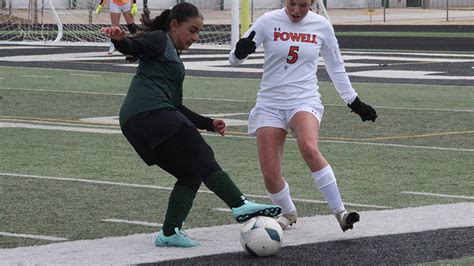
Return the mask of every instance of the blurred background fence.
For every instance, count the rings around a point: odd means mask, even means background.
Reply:
[[[97,32],[100,27],[111,24],[108,13],[109,5],[105,6],[100,17],[94,13],[100,0],[0,0],[0,41],[50,41],[87,42],[102,43],[108,40]],[[313,11],[323,14],[321,7],[325,5],[330,21],[335,25],[363,25],[367,24],[400,25],[410,26],[443,24],[444,25],[465,25],[472,26],[474,31],[474,0],[319,0],[314,2]],[[285,0],[187,0],[200,8],[205,18],[205,29],[202,33],[202,41],[206,43],[226,44],[230,42],[231,29],[235,29],[232,19],[232,11],[235,15],[235,1],[245,2],[250,8],[249,16],[250,23],[266,12],[284,6]],[[152,16],[158,16],[163,10],[185,0],[148,0],[148,7],[151,11]],[[140,11],[144,8],[144,0],[137,0],[137,4]]]
[[[378,22],[393,23],[410,23],[414,21],[424,24],[440,23],[444,21],[450,21],[462,23],[474,23],[474,0],[321,0],[325,5],[332,22],[336,24]],[[33,18],[39,18],[49,6],[50,1],[59,14],[74,13],[82,19],[78,19],[78,23],[87,23],[94,24],[109,23],[108,15],[97,16],[93,13],[100,0],[0,0],[0,23],[4,23],[8,17],[17,13],[29,12],[28,17]],[[230,12],[232,0],[186,0],[201,8],[206,18],[206,23],[230,24],[231,17]],[[266,11],[282,7],[285,0],[249,0],[251,8],[251,19],[254,20]],[[166,9],[183,0],[148,0],[148,6],[157,16],[162,10]],[[143,9],[143,0],[137,0],[138,9]],[[109,10],[107,4],[103,11]],[[317,3],[314,10],[318,8]]]

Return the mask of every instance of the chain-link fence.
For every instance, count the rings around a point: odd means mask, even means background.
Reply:
[[[101,26],[110,24],[107,4],[100,16],[96,15],[94,11],[100,0],[0,0],[0,41],[33,40],[45,41],[58,39],[65,40],[77,40],[89,42],[99,42],[106,39],[97,32]],[[393,24],[410,26],[415,25],[474,25],[474,0],[321,0],[314,2],[313,11],[317,13],[319,9],[318,2],[326,5],[327,14],[332,24],[337,25],[357,25],[374,24],[389,25]],[[202,42],[228,43],[232,27],[231,2],[236,0],[188,0],[200,8],[204,16],[205,27],[202,33]],[[265,12],[283,7],[285,0],[250,0],[251,5],[251,21],[255,20]],[[166,9],[183,0],[148,0],[148,6],[151,11],[151,16],[156,16]],[[144,8],[142,0],[137,0],[137,4],[140,11]],[[140,23],[137,17],[136,23]]]
[[[332,22],[336,24],[361,23],[404,23],[409,24],[415,21],[422,24],[429,24],[447,22],[474,23],[474,0],[321,0],[325,5]],[[230,24],[231,18],[230,12],[232,0],[185,0],[198,6],[206,16],[206,23],[212,23],[216,21],[223,24]],[[14,9],[19,10],[24,10],[45,5],[45,0],[0,0],[0,12],[5,16]],[[57,10],[75,10],[79,11],[86,8],[92,10],[98,5],[99,0],[51,0]],[[251,4],[253,21],[265,12],[284,6],[286,0],[249,0]],[[148,6],[156,16],[163,10],[168,8],[184,0],[148,0]],[[101,18],[88,16],[88,20],[92,20],[100,22],[107,23],[109,19],[105,15]],[[138,7],[142,10],[144,0],[137,0]],[[42,10],[38,7],[37,13]],[[317,6],[315,3],[315,11]]]

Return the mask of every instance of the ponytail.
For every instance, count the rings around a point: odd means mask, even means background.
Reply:
[[[167,32],[169,31],[169,25],[171,20],[175,19],[179,23],[187,21],[191,18],[198,17],[204,18],[203,17],[198,8],[194,5],[186,2],[183,2],[176,5],[171,9],[164,10],[160,15],[156,17],[152,20],[150,17],[150,12],[148,8],[144,9],[141,20],[142,24],[142,30],[134,36],[140,36],[143,32],[160,30]],[[139,58],[135,56],[127,56],[126,60],[130,62],[136,62]]]

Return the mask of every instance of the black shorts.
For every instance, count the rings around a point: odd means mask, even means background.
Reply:
[[[208,145],[194,125],[181,113],[175,109],[165,108],[138,114],[130,118],[122,127],[122,132],[142,159],[148,165],[157,165],[174,176],[179,179],[197,179],[201,180],[221,169],[215,159],[212,148]]]

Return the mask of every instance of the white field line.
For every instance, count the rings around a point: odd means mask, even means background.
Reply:
[[[344,61],[349,63],[350,60],[366,59],[381,60],[402,60],[406,62],[414,61],[417,62],[472,62],[472,55],[457,54],[454,56],[427,54],[420,54],[415,55],[407,53],[388,54],[378,53],[364,53],[366,54],[342,51],[342,57]],[[123,60],[123,57],[119,56],[108,57],[104,56],[102,52],[84,52],[80,53],[69,53],[55,54],[33,55],[20,55],[0,57],[0,61],[21,62],[37,62],[60,61],[82,61],[93,60],[97,61],[102,60]],[[229,66],[228,59],[228,54],[215,54],[213,55],[182,55],[183,59],[193,58],[194,59],[198,58],[205,59],[210,58],[214,59],[218,58],[223,60],[211,60],[216,64],[224,66]],[[263,59],[259,59],[264,55],[258,51],[245,61],[249,63],[254,60],[261,60],[263,64]],[[184,60],[187,69],[191,69],[188,63],[194,64],[196,62]],[[202,70],[206,67],[197,65],[197,70]],[[198,62],[205,64],[210,61],[202,60]],[[132,67],[137,64],[126,64],[127,67]],[[323,65],[323,59],[319,64]]]
[[[102,77],[102,75],[92,74],[85,74],[73,73],[68,74],[71,76],[75,76],[90,77]]]
[[[155,189],[162,190],[168,190],[170,191],[174,188],[170,187],[156,186],[117,182],[104,181],[85,179],[72,178],[62,177],[40,176],[36,175],[20,174],[12,173],[0,173],[0,176],[16,177],[31,178],[48,180],[67,181],[79,182],[83,183],[98,184],[111,185],[128,187],[143,188]],[[386,209],[392,208],[387,206],[369,205],[345,202],[344,204],[348,206],[354,206],[371,208]],[[327,204],[326,201],[293,198],[294,201],[298,201],[310,203],[323,204]],[[268,199],[268,196],[249,194],[245,195],[251,198],[261,198]],[[208,190],[201,190],[201,189],[197,191],[203,193],[213,194],[213,192]]]
[[[106,134],[118,134],[122,132],[118,129],[94,128],[79,125],[75,127],[73,126],[54,126],[37,124],[0,122],[0,128],[21,128],[36,129],[55,130],[59,130],[69,132],[95,133]],[[360,145],[368,145],[389,147],[406,148],[420,149],[441,150],[451,151],[470,152],[474,152],[474,149],[452,148],[441,147],[423,146],[406,145],[398,144],[380,143],[368,142],[348,141],[330,140],[320,140],[321,143],[351,144]],[[227,135],[226,134],[226,138],[249,139],[253,139],[256,137],[249,136]],[[207,133],[203,132],[201,134],[205,136],[216,137],[220,137],[222,136],[211,133]],[[288,138],[289,141],[296,141],[296,139],[292,138]]]
[[[29,42],[19,41],[0,41],[0,45],[4,45],[5,44],[9,45],[28,46],[39,46],[36,48],[42,48],[40,49],[48,48],[67,47],[71,47],[71,46],[75,47],[79,46],[88,47],[109,47],[109,43],[99,43],[85,42],[81,43],[67,42],[43,41],[33,41]],[[15,49],[17,48],[12,48]]]
[[[227,212],[231,212],[231,209],[225,208],[214,208],[212,209],[216,211]]]
[[[434,79],[445,80],[474,80],[474,76],[459,76],[441,75],[447,72],[433,71],[420,71],[398,70],[368,70],[366,71],[356,71],[348,73],[351,76],[355,76],[377,78],[397,78],[397,77],[405,79],[415,79],[420,80],[425,79],[436,80]]]
[[[402,58],[406,57],[407,55],[412,56],[420,56],[439,57],[444,58],[457,57],[462,59],[469,58],[474,58],[474,55],[465,53],[454,54],[432,53],[409,53],[411,52],[406,53],[402,52],[397,53],[380,51],[374,52],[355,51],[347,50],[343,50],[342,53],[346,55],[352,55],[356,54],[361,55],[359,54],[378,57],[381,55],[385,55],[396,56],[396,55],[403,56]],[[229,55],[227,54],[188,54],[180,56],[184,59],[197,59],[216,58],[220,58],[227,59]],[[249,56],[252,57],[262,57],[265,55],[262,53],[257,51],[258,52]]]
[[[379,209],[392,209],[392,207],[375,205],[360,204],[356,203],[344,202],[344,205],[358,207],[374,208]],[[316,200],[297,198],[292,198],[293,201],[298,202],[312,203],[327,204],[327,202],[322,200]],[[256,198],[262,198],[267,199],[270,197],[266,196],[257,195],[249,194],[245,194],[249,197]]]
[[[202,246],[186,249],[185,251],[181,248],[158,248],[153,245],[156,233],[114,237],[92,240],[82,240],[60,243],[55,243],[41,246],[23,247],[8,249],[0,249],[0,256],[3,264],[12,265],[28,265],[32,263],[36,265],[104,265],[125,265],[173,260],[209,255],[238,252],[243,252],[239,239],[241,225],[237,224],[189,229],[185,230],[190,237],[200,242]],[[320,243],[332,241],[346,241],[353,239],[420,232],[453,228],[470,227],[474,226],[474,203],[456,203],[458,204],[435,205],[400,209],[369,211],[360,211],[361,221],[355,225],[353,230],[342,233],[333,215],[308,217],[300,217],[297,224],[290,230],[284,231],[283,246],[294,246],[313,243]]]
[[[87,127],[83,127],[75,126],[77,127],[65,126],[56,126],[44,125],[24,123],[16,123],[0,122],[0,128],[18,128],[39,129],[54,130],[74,132],[92,133],[109,134],[117,134],[121,133],[121,130],[117,129],[94,128]]]
[[[379,146],[392,147],[407,148],[420,149],[441,150],[451,151],[470,152],[474,152],[474,149],[452,148],[440,147],[426,146],[406,145],[398,144],[380,143],[366,142],[344,141],[322,140],[318,141],[320,142],[327,143],[350,144],[366,145]]]
[[[250,113],[217,113],[213,114],[203,114],[204,116],[217,117],[225,117],[241,115],[247,115]]]
[[[235,99],[228,99],[212,98],[194,97],[184,97],[184,99],[199,100],[213,101],[226,102],[255,102],[255,100],[251,100]]]
[[[133,221],[120,219],[116,219],[110,218],[111,219],[106,219],[100,220],[104,222],[122,223],[137,225],[141,225],[155,227],[159,227],[163,226],[162,224],[150,222],[137,221]]]
[[[76,120],[70,120],[73,123],[63,122],[61,120],[57,121],[45,120],[35,120],[25,119],[11,118],[13,119],[5,118],[1,118],[0,116],[0,121],[3,121],[15,123],[25,123],[40,124],[57,125],[79,127],[105,128],[114,129],[119,129],[118,124],[110,125],[111,124],[100,123],[102,124],[93,123],[89,122],[89,118],[85,118],[78,121]],[[3,122],[0,122],[0,126],[1,124]],[[64,120],[64,121],[68,121],[69,120]],[[80,122],[84,121],[84,123]]]
[[[79,94],[98,95],[103,95],[120,96],[124,96],[127,94],[123,93],[116,93],[98,92],[78,91],[71,91],[59,90],[39,89],[19,88],[11,88],[7,87],[1,88],[0,86],[0,90],[12,90],[25,91],[44,92],[51,92],[64,93]]]
[[[443,194],[434,193],[422,192],[404,191],[403,191],[399,193],[406,194],[416,195],[427,196],[439,197],[450,198],[456,198],[463,199],[474,200],[474,196],[453,195]]]
[[[376,108],[385,109],[404,110],[424,111],[431,111],[450,112],[467,112],[469,113],[474,112],[474,109],[449,109],[429,108],[415,108],[399,107],[379,106],[375,106]],[[344,105],[326,104],[326,106],[342,106]]]
[[[45,89],[16,88],[4,87],[0,87],[0,90],[13,90],[24,91],[47,92],[67,93],[76,94],[82,94],[99,95],[122,96],[127,95],[124,93],[116,93],[98,92],[76,91],[53,90]],[[474,109],[452,109],[430,108],[420,108],[402,107],[380,106],[373,106],[380,109],[410,110],[425,111],[434,111],[457,112],[474,112]],[[212,98],[198,97],[184,97],[184,99],[195,100],[217,101],[222,102],[255,102],[255,100],[233,99]],[[325,106],[342,107],[346,107],[345,105],[339,104],[324,104]]]
[[[41,235],[23,234],[14,233],[4,232],[0,232],[0,236],[14,237],[23,238],[34,239],[52,241],[65,241],[69,240],[67,238],[63,238],[50,236]]]
[[[57,47],[53,47],[37,46],[2,46],[1,49],[4,50],[9,50],[16,49],[14,50],[21,49],[52,49]]]
[[[474,58],[474,54],[461,53],[457,54],[457,53],[428,53],[422,53],[404,52],[400,52],[396,53],[379,51],[377,52],[373,52],[355,51],[345,50],[344,53],[351,54],[367,54],[371,55],[376,54],[374,55],[381,54],[387,54],[391,56],[396,55],[400,55],[404,56],[408,55],[413,56],[421,56],[440,57],[451,57]]]
[[[23,68],[31,70],[32,69],[39,69],[43,70],[45,68],[35,67],[36,68],[28,67],[23,67],[19,66],[15,68]],[[464,89],[466,88],[465,86],[455,85],[451,85],[449,86],[453,89],[460,88]],[[431,88],[432,86],[433,85],[425,84],[417,84],[418,87],[424,87]],[[231,79],[240,80],[244,79],[249,80],[255,80],[251,78],[233,78]],[[88,73],[97,73],[94,71],[81,70],[81,72]],[[62,70],[60,71],[73,72],[77,72],[80,70]],[[116,72],[111,72],[103,71],[100,73],[104,73],[117,74]],[[210,79],[217,79],[219,78],[213,77],[207,77]],[[7,66],[0,66],[0,68],[7,68]],[[373,84],[386,84],[384,83],[370,83]],[[131,77],[134,75],[129,73],[130,77]],[[117,57],[121,60],[123,60],[119,58],[121,57]],[[411,84],[407,84],[405,85],[409,85]]]
[[[22,77],[33,78],[54,78],[54,76],[50,76],[34,75],[22,75]]]
[[[55,130],[59,130],[69,132],[95,133],[106,134],[118,134],[122,132],[118,129],[94,128],[85,126],[81,126],[79,123],[77,126],[55,126],[36,124],[22,123],[0,122],[0,128],[19,128],[36,129]],[[398,144],[380,143],[366,142],[350,141],[330,140],[320,140],[321,143],[351,144],[362,145],[384,146],[387,147],[410,148],[419,149],[442,150],[453,151],[470,152],[474,152],[474,149],[452,148],[441,147],[423,146],[406,145]],[[249,139],[253,139],[256,137],[248,136],[226,135],[227,138]],[[200,134],[207,136],[216,137],[220,137],[220,135],[213,134],[203,132]],[[296,139],[292,138],[288,138],[289,141],[296,141]]]

